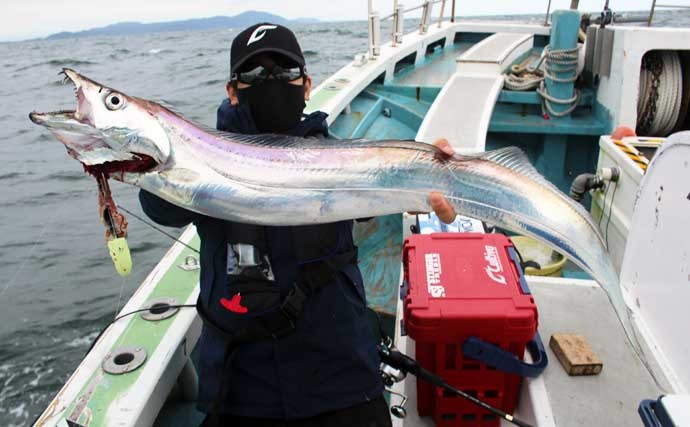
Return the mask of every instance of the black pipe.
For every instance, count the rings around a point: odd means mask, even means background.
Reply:
[[[593,189],[603,188],[604,182],[601,178],[594,174],[588,173],[577,175],[571,184],[569,196],[577,202],[581,202],[587,192]]]

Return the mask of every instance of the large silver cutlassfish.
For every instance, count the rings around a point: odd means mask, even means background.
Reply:
[[[124,221],[117,212],[107,190],[107,177],[138,186],[174,204],[205,215],[234,221],[266,225],[295,225],[324,223],[353,218],[377,216],[408,211],[427,211],[429,191],[440,191],[459,213],[486,221],[517,233],[531,236],[561,252],[595,278],[606,291],[628,332],[632,327],[618,283],[618,277],[609,258],[602,238],[589,213],[542,177],[518,148],[506,148],[471,156],[447,156],[434,146],[410,141],[322,140],[275,135],[241,135],[218,132],[193,123],[165,107],[150,101],[130,96],[89,79],[70,69],[63,69],[64,75],[76,86],[77,110],[29,114],[32,121],[49,129],[67,148],[70,155],[82,163],[86,170],[99,178],[106,222],[110,225],[111,234],[121,235]]]

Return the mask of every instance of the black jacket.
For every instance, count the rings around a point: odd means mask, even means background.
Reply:
[[[205,327],[200,342],[199,378],[200,382],[200,411],[211,412],[222,381],[225,382],[220,412],[252,417],[282,418],[291,419],[308,417],[366,402],[381,395],[383,388],[378,371],[379,359],[366,314],[366,300],[361,274],[355,264],[342,268],[335,281],[308,299],[293,333],[283,338],[247,344],[238,349],[227,372],[223,372],[224,341]],[[240,327],[248,318],[247,314],[236,313],[221,305],[220,300],[228,301],[238,294],[242,295],[242,305],[249,306],[249,315],[253,309],[266,307],[251,307],[251,292],[273,292],[283,298],[294,284],[303,253],[330,255],[353,249],[352,220],[317,226],[287,227],[260,227],[243,225],[200,215],[178,207],[142,190],[140,196],[142,208],[151,219],[163,225],[181,227],[193,221],[201,239],[201,256],[200,299],[212,319],[230,330]],[[228,247],[247,227],[253,227],[252,233],[260,235],[275,279],[269,288],[257,291],[258,287],[242,283],[229,274]],[[257,133],[248,109],[234,107],[226,99],[218,109],[217,129],[238,133]],[[327,136],[326,113],[316,112],[305,117],[290,134],[300,136]]]

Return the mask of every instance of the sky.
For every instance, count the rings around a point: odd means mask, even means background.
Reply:
[[[326,21],[349,20],[365,20],[367,12],[367,0],[165,0],[3,0],[0,9],[0,41],[8,41],[39,37],[62,31],[79,31],[124,21],[155,22],[214,16],[232,16],[248,10],[266,11],[288,18],[315,18]],[[531,13],[544,13],[549,0],[456,0],[456,16]],[[652,0],[610,0],[610,7],[614,10],[648,10]],[[580,11],[600,11],[606,0],[580,0]],[[374,8],[384,15],[391,13],[393,0],[373,0]],[[552,0],[552,10],[568,8],[571,0]],[[422,0],[399,0],[407,7],[421,4]],[[688,0],[679,0],[681,4],[690,3]]]

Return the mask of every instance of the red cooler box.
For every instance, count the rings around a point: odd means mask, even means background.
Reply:
[[[491,405],[511,414],[515,409],[522,376],[537,376],[547,364],[546,355],[537,334],[537,309],[522,274],[517,254],[509,238],[500,234],[460,233],[438,233],[427,235],[413,235],[406,240],[403,254],[404,276],[403,292],[404,304],[404,322],[406,333],[416,342],[416,358],[421,366],[436,373],[449,383]],[[439,427],[499,426],[498,417],[460,397],[422,381],[417,381],[418,411],[420,415],[432,415]],[[532,365],[521,362],[526,346],[537,361]]]

